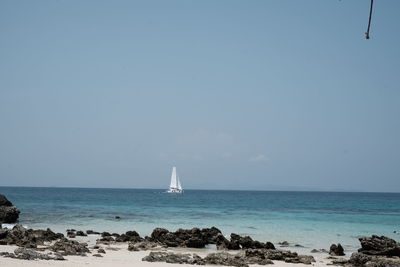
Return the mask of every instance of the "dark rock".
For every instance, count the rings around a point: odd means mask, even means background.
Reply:
[[[348,264],[348,259],[342,258],[335,258],[334,260],[333,258],[330,265],[335,265],[346,266],[344,265]]]
[[[314,253],[328,253],[328,251],[324,249],[313,249],[309,252]]]
[[[185,246],[191,248],[204,248],[206,244],[206,243],[203,239],[196,237],[192,237],[194,238],[189,238],[189,239],[185,241]]]
[[[219,229],[215,227],[210,227],[212,228],[205,228],[201,229],[201,234],[203,238],[204,241],[208,244],[216,244],[217,242],[217,237],[223,233],[219,230]]]
[[[100,254],[94,254],[91,256],[98,257],[104,257]]]
[[[157,243],[145,241],[141,242],[135,243],[129,243],[128,248],[129,251],[137,251],[148,250],[157,247]]]
[[[150,254],[142,259],[142,261],[155,262],[165,262],[170,263],[187,264],[204,265],[204,261],[202,258],[195,254],[191,255],[192,254],[171,253],[165,252],[150,252]]]
[[[115,219],[119,220],[122,219],[120,216],[115,216]]]
[[[248,236],[243,237],[232,232],[231,237],[230,246],[228,246],[228,249],[240,249],[238,248],[247,249],[251,248],[256,249],[262,248],[271,249],[275,249],[275,247],[271,242],[263,243],[258,241],[254,241],[253,239]]]
[[[229,253],[225,252],[220,252],[216,253],[211,253],[207,255],[204,259],[204,260],[206,264],[215,265],[233,266],[244,267],[248,267],[248,265],[245,258],[238,255],[233,255]]]
[[[152,233],[151,236],[151,237],[153,240],[162,242],[163,239],[164,241],[164,236],[168,233],[170,232],[166,229],[162,228],[155,228]]]
[[[143,240],[136,231],[129,231],[115,238],[116,243],[117,242],[139,242]],[[107,237],[103,237],[103,239],[105,238]]]
[[[55,252],[59,252],[63,255],[79,255],[84,256],[91,251],[86,247],[89,246],[85,243],[80,243],[76,241],[64,238],[54,243],[50,248],[51,250]]]
[[[99,248],[97,252],[100,253],[105,254],[106,253],[104,249],[103,248]]]
[[[277,243],[282,247],[286,247],[289,246],[289,242],[285,241]]]
[[[87,234],[82,231],[77,231],[76,234],[76,236],[87,236]]]
[[[97,241],[104,242],[110,242],[114,241],[114,238],[111,236],[105,236],[101,238]]]
[[[4,229],[0,231],[0,245],[9,245],[14,244],[21,247],[34,248],[38,245],[42,245],[46,242],[50,242],[64,237],[63,234],[53,232],[49,229],[45,230],[40,230],[26,229],[20,225],[15,225],[10,231],[9,229],[5,230]]]
[[[374,235],[370,237],[367,237],[359,238],[362,248],[358,250],[358,251],[368,255],[380,255],[392,257],[395,256],[400,256],[400,244],[398,243],[394,240],[384,236],[378,236]]]
[[[222,234],[218,234],[216,238],[215,237],[216,243],[216,245],[218,250],[225,249],[229,249],[230,243],[230,241],[225,238]]]
[[[285,262],[292,263],[313,264],[311,263],[315,262],[315,259],[312,257],[314,256],[304,255],[298,255],[297,257],[289,258],[285,258]]]
[[[101,235],[103,237],[110,236],[112,235],[108,232],[102,232]]]
[[[397,257],[392,258],[383,256],[376,256],[368,255],[361,253],[353,253],[350,258],[348,262],[349,262],[350,266],[355,267],[399,267],[400,265],[400,259]]]
[[[4,195],[0,194],[0,206],[13,206],[13,205]]]
[[[111,236],[116,237],[120,236],[120,234],[116,233],[112,233]]]
[[[86,233],[87,235],[91,234],[96,235],[100,235],[101,233],[91,230],[87,230]]]
[[[135,236],[139,237],[140,235],[135,231],[128,231],[124,234],[131,237]]]
[[[336,246],[336,244],[332,244],[330,247],[329,254],[333,256],[343,256],[345,255],[344,250],[340,243],[339,242]]]
[[[76,236],[76,232],[75,231],[67,230],[67,237],[71,238],[75,238]]]
[[[57,254],[53,255],[40,253],[35,251],[23,248],[16,248],[13,253],[4,252],[0,253],[1,256],[13,258],[17,259],[28,260],[65,260],[61,255]]]
[[[4,195],[0,194],[0,223],[15,223],[18,219],[20,212]]]

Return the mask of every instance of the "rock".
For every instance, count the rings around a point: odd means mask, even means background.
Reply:
[[[332,259],[330,266],[331,265],[335,265],[346,266],[344,265],[348,264],[348,259],[342,258],[335,258],[337,259]]]
[[[222,234],[218,234],[216,238],[215,237],[216,241],[216,245],[218,250],[225,249],[229,249],[230,243],[230,241],[225,238]]]
[[[4,195],[0,194],[0,206],[13,206],[13,205]]]
[[[374,235],[370,237],[365,237],[359,238],[362,248],[358,250],[358,251],[368,255],[380,255],[392,257],[393,256],[400,256],[400,244],[398,243],[394,240],[384,236],[378,236]]]
[[[101,235],[103,237],[111,236],[112,235],[108,232],[102,232]]]
[[[67,230],[67,237],[71,238],[75,238],[76,236],[76,232],[75,231]]]
[[[316,261],[315,260],[313,257],[314,256],[304,255],[298,255],[297,257],[289,258],[285,258],[285,262],[290,263],[298,263],[307,264],[311,264]]]
[[[115,216],[115,219],[119,220],[122,219],[120,216]]]
[[[149,252],[151,253],[143,258],[142,257],[142,261],[155,262],[163,262],[172,263],[185,264],[189,264],[204,265],[204,262],[202,258],[195,254],[191,255],[192,254],[171,253],[167,252]]]
[[[232,233],[230,241],[226,239],[218,228],[213,227],[211,228],[205,228],[201,229],[197,228],[187,229],[179,229],[174,232],[170,232],[166,229],[162,228],[158,228],[154,229],[151,235],[148,239],[150,241],[159,243],[168,247],[179,247],[204,248],[208,244],[216,244],[218,250],[222,249],[235,250],[251,248],[260,248],[275,249],[274,245],[270,242],[263,243],[255,240],[248,236],[242,236]]]
[[[102,242],[110,242],[114,241],[114,238],[111,236],[105,236],[97,240],[101,243]]]
[[[13,223],[17,222],[20,212],[4,195],[0,194],[0,223]]]
[[[206,257],[202,258],[197,255],[163,252],[150,252],[150,254],[142,259],[143,261],[177,263],[182,264],[213,265],[236,266],[244,267],[250,264],[261,264],[259,265],[273,264],[272,260],[281,260],[290,263],[296,263],[311,264],[316,261],[312,256],[302,255],[288,251],[283,251],[272,249],[247,249],[236,254],[225,252],[210,253]]]
[[[328,251],[324,249],[313,249],[309,252],[314,253],[328,253]]]
[[[77,231],[76,234],[76,236],[87,236],[87,234],[82,231]]]
[[[164,241],[164,236],[168,233],[170,232],[166,229],[162,228],[155,228],[151,234],[151,237],[153,240],[162,242],[163,239]]]
[[[134,236],[135,236],[139,237],[140,235],[135,231],[128,231],[124,234],[131,237]]]
[[[139,242],[143,240],[139,235],[137,232],[133,231],[129,231],[115,238],[116,243],[117,242]],[[105,238],[107,237],[103,237],[103,239]]]
[[[106,253],[104,249],[103,248],[99,248],[97,252],[100,253],[105,254]]]
[[[243,237],[232,232],[231,237],[230,246],[228,246],[228,249],[238,249],[242,248],[243,249],[247,249],[251,248],[256,249],[262,248],[269,249],[275,249],[275,247],[271,242],[263,243],[258,241],[254,241],[253,239],[248,236]]]
[[[289,246],[289,242],[285,241],[277,243],[281,246],[279,247],[285,247]]]
[[[98,257],[104,257],[100,254],[94,254],[91,256]]]
[[[201,234],[202,236],[204,241],[208,244],[216,244],[217,242],[217,237],[220,235],[222,235],[222,233],[219,229],[215,227],[210,227],[212,228],[205,228],[201,229]]]
[[[2,229],[0,232],[0,245],[10,245],[14,244],[21,247],[34,248],[38,245],[42,245],[46,242],[50,242],[64,237],[63,234],[53,232],[49,229],[45,230],[40,230],[26,229],[20,225],[16,224],[11,230],[7,229],[8,230]]]
[[[211,265],[216,265],[233,266],[244,267],[248,267],[248,265],[246,262],[245,258],[238,255],[233,255],[229,253],[225,252],[218,252],[216,253],[211,253],[207,255],[204,259],[205,263]]]
[[[343,256],[345,255],[344,250],[340,243],[339,242],[336,246],[336,244],[332,244],[330,247],[329,254],[333,256]]]
[[[252,262],[257,263],[257,262],[261,262],[266,259],[271,260],[276,260],[288,262],[293,263],[297,263],[310,264],[316,260],[311,256],[305,255],[298,255],[297,253],[289,251],[272,249],[247,249],[246,251],[245,249],[245,254],[246,258],[252,258]]]
[[[87,235],[92,234],[96,235],[100,235],[101,233],[91,230],[87,230],[86,233]]]
[[[376,256],[368,255],[361,253],[353,253],[350,258],[348,262],[352,267],[399,267],[400,265],[400,259],[397,257],[392,258],[383,256]]]
[[[128,248],[129,251],[137,251],[148,250],[157,247],[157,243],[147,241],[143,241],[141,242],[129,243]]]
[[[0,255],[7,257],[25,260],[65,260],[61,255],[57,254],[53,255],[40,253],[33,250],[22,248],[18,248],[14,250],[14,253],[2,252]]]
[[[90,253],[89,249],[86,247],[89,246],[85,243],[80,243],[76,241],[64,238],[54,243],[50,248],[51,250],[55,252],[59,252],[63,255],[77,255],[86,256],[86,253]]]
[[[203,239],[196,237],[192,237],[194,238],[189,238],[189,239],[185,241],[185,246],[191,248],[204,248],[206,244],[206,243]]]

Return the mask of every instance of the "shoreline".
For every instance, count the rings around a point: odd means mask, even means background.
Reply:
[[[24,260],[0,257],[0,265],[3,266],[17,267],[28,266],[75,266],[79,267],[88,266],[101,266],[99,267],[114,266],[122,267],[135,266],[162,267],[176,267],[180,266],[191,267],[195,265],[185,264],[180,264],[161,262],[150,262],[142,261],[142,258],[148,255],[150,251],[138,251],[132,252],[127,250],[128,244],[114,245],[116,244],[104,248],[106,252],[102,257],[96,257],[89,255],[85,257],[79,256],[65,256],[65,261],[56,261],[52,260],[48,261],[42,260],[33,260],[28,261]],[[204,257],[207,253],[206,251],[180,248],[178,249],[167,249],[162,251],[178,253],[194,253]],[[298,263],[288,263],[280,261],[273,261],[275,267],[305,267],[310,265]],[[328,266],[331,261],[323,257],[316,257],[316,262],[311,265],[317,267]],[[12,252],[19,247],[12,245],[5,246],[0,246],[0,252]],[[256,264],[251,264],[248,266],[261,266]],[[214,265],[204,265],[207,266],[216,266]]]
[[[105,234],[88,234],[84,236],[79,235],[72,238],[69,237],[66,239],[88,244],[89,252],[85,256],[73,255],[67,255],[63,256],[65,260],[60,261],[56,260],[24,260],[0,256],[0,266],[24,266],[56,266],[119,266],[123,267],[128,266],[148,266],[152,267],[177,266],[194,266],[190,264],[177,264],[162,262],[151,262],[141,261],[144,257],[148,256],[150,252],[161,252],[177,254],[185,254],[198,255],[204,258],[211,253],[220,253],[216,245],[208,244],[204,248],[182,247],[168,247],[158,246],[153,248],[137,251],[129,251],[128,249],[130,242],[116,242],[100,241]],[[311,264],[316,267],[323,266],[328,266],[332,261],[331,256],[326,252],[310,253],[303,254],[314,257],[315,261]],[[300,266],[310,266],[310,264],[296,263],[274,260],[273,264],[279,267]],[[44,246],[37,246],[37,251],[51,255],[55,255],[49,248],[55,242],[44,242]],[[17,245],[0,245],[0,253],[7,252],[11,254],[19,248]],[[281,247],[277,244],[276,250],[280,251],[287,250],[299,252],[305,248],[288,245]],[[243,253],[244,248],[237,250],[226,250],[226,252],[233,255]],[[98,257],[94,256],[99,249],[104,249],[105,253]],[[337,257],[339,259],[348,259],[349,255]],[[3,227],[3,231],[11,231],[19,227],[18,224],[16,228],[5,230]],[[255,264],[250,264],[247,266],[260,266]],[[192,229],[182,231],[191,231]],[[46,231],[44,230],[35,229],[41,231]],[[150,237],[145,237],[145,240]]]
[[[61,233],[55,233],[50,230],[32,229],[27,229],[17,224],[13,229],[0,229],[0,266],[8,266],[13,267],[28,266],[118,266],[122,267],[133,266],[165,267],[202,265],[211,266],[225,266],[248,267],[273,264],[278,267],[297,267],[313,266],[318,267],[336,265],[348,267],[376,267],[380,266],[395,267],[400,266],[400,244],[394,240],[383,236],[360,237],[361,248],[355,253],[345,255],[343,249],[340,244],[332,244],[329,251],[316,251],[303,254],[290,251],[287,243],[273,244],[269,242],[263,243],[252,239],[248,236],[241,236],[233,233],[228,241],[216,227],[204,228],[180,229],[174,232],[161,228],[154,229],[151,236],[141,237],[136,231],[129,231],[124,234],[110,233],[105,232],[100,233],[89,230],[85,232],[69,229],[66,237]]]

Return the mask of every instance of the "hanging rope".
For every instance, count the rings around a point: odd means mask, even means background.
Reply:
[[[369,19],[367,31],[365,34],[365,38],[367,39],[371,38],[369,36],[371,21],[373,6],[373,0],[371,0],[370,11],[369,15]]]

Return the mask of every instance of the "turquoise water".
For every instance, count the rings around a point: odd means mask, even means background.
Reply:
[[[309,192],[251,191],[226,191],[188,190],[182,195],[164,194],[163,190],[139,189],[94,189],[72,188],[42,188],[0,187],[0,193],[5,195],[21,210],[20,223],[33,228],[50,228],[61,232],[68,228],[84,230],[90,229],[98,231],[123,232],[129,230],[136,230],[142,235],[149,235],[154,227],[163,227],[173,231],[178,228],[205,227],[217,226],[226,236],[232,232],[249,235],[258,240],[277,242],[285,240],[303,245],[306,249],[317,248],[329,248],[329,244],[340,242],[347,250],[352,251],[359,247],[357,237],[374,234],[386,235],[399,241],[400,237],[393,231],[400,231],[400,194],[390,193],[355,193]],[[115,220],[114,216],[121,216],[123,220]]]

